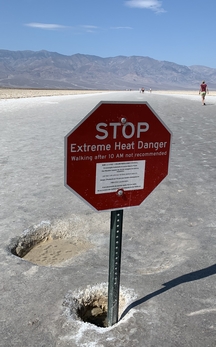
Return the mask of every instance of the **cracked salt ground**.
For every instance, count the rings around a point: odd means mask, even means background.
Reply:
[[[52,223],[48,221],[43,221],[36,225],[34,225],[23,231],[20,237],[11,240],[9,247],[11,253],[25,260],[38,265],[47,266],[65,266],[75,258],[81,256],[85,253],[90,250],[94,251],[95,246],[103,243],[107,239],[107,245],[108,243],[108,238],[104,238],[103,231],[108,235],[107,231],[108,229],[107,220],[101,213],[101,219],[96,216],[89,215],[89,219],[86,215],[85,218],[81,215],[71,215],[71,219],[60,221],[56,221]],[[100,223],[100,235],[90,236],[91,230],[93,230],[98,223]]]
[[[106,340],[108,342],[115,343],[117,338],[113,335],[114,331],[122,325],[124,326],[133,316],[135,309],[131,309],[129,313],[121,319],[126,309],[137,297],[137,296],[133,289],[126,288],[122,286],[120,287],[119,310],[119,319],[118,323],[110,327],[103,326],[98,326],[94,324],[90,324],[89,321],[83,321],[79,314],[81,308],[94,301],[98,307],[102,298],[104,299],[105,305],[105,310],[107,310],[107,296],[108,288],[107,283],[101,283],[93,286],[89,286],[85,289],[80,289],[74,292],[70,291],[65,297],[63,304],[64,310],[64,315],[68,321],[63,324],[62,331],[63,334],[60,337],[59,347],[62,341],[63,345],[66,342],[70,343],[73,342],[80,347],[88,346],[89,347],[104,346],[103,342]],[[120,338],[123,343],[124,339],[123,336]],[[133,332],[135,333],[137,329]]]
[[[52,265],[57,265],[80,254],[84,252],[92,247],[91,243],[82,240],[64,239],[52,239],[42,242],[30,250],[23,258],[24,259],[31,262],[36,264],[45,266]]]

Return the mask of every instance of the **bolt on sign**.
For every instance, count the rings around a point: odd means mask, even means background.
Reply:
[[[146,102],[100,102],[79,124],[66,135],[65,140],[65,186],[98,211],[123,209],[129,207],[140,205],[146,198],[161,182],[166,177],[168,173],[171,139],[171,132],[158,116]]]

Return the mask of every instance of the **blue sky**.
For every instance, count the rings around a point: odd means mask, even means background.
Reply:
[[[44,50],[70,55],[78,53],[108,57],[112,57],[120,55],[129,56],[147,56],[159,60],[164,60],[183,65],[201,65],[216,68],[216,40],[215,36],[216,30],[216,0],[90,0],[0,0],[0,49],[15,50],[31,50],[35,51]]]

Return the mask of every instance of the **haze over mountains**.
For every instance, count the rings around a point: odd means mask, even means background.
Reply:
[[[122,56],[103,58],[97,56],[81,54],[76,54],[68,56],[57,53],[45,51],[16,51],[0,50],[0,87],[60,89],[93,89],[97,90],[101,89],[110,90],[138,89],[142,87],[147,89],[151,88],[157,90],[165,90],[169,89],[174,90],[188,90],[186,89],[198,90],[200,84],[203,79],[207,82],[209,89],[216,89],[216,69],[203,66],[186,66],[166,61],[159,61],[149,57],[133,56],[128,57]]]

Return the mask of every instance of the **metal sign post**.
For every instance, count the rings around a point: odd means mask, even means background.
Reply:
[[[123,210],[119,210],[117,211],[111,211],[110,235],[110,239],[109,262],[109,268],[108,291],[108,326],[112,326],[114,324],[118,322],[119,297],[120,277],[121,256],[122,236],[123,214]]]

